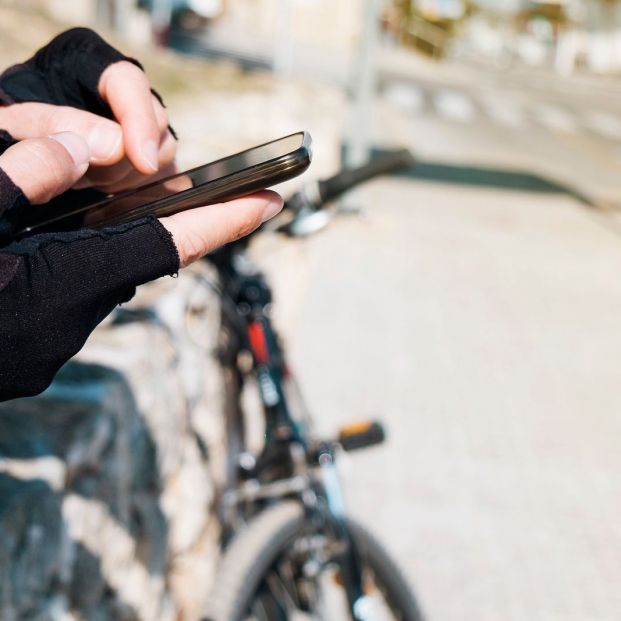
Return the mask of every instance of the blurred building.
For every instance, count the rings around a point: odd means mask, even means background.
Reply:
[[[471,4],[475,7],[468,25],[462,32],[463,40],[459,42],[458,48],[505,62],[509,59],[533,65],[549,65],[565,75],[579,69],[603,73],[621,72],[621,0],[477,0]]]
[[[556,64],[560,72],[569,73],[581,64],[596,72],[603,73],[609,73],[621,71],[621,2],[617,0],[585,0],[581,2],[574,1],[570,6],[570,15],[574,18],[562,35],[559,43]]]
[[[540,0],[525,3],[520,15],[527,17],[532,24],[538,23],[547,28],[547,36],[553,48],[554,62],[556,68],[559,72],[567,74],[581,67],[600,73],[609,73],[621,70],[621,2],[617,0]]]
[[[178,20],[178,33],[201,43],[192,49],[209,50],[242,58],[258,60],[283,72],[311,71],[318,65],[322,74],[332,71],[343,76],[361,36],[364,0],[197,0],[85,0],[69,3],[64,0],[4,0],[19,5],[41,5],[54,16],[70,23],[84,23],[113,28],[121,35],[140,43],[155,40],[161,43],[168,43],[167,33],[175,15],[193,16],[197,19]],[[448,49],[503,61],[508,59],[533,65],[548,65],[564,75],[580,69],[603,73],[621,72],[621,0],[377,0],[378,7],[391,12],[390,23],[392,30],[402,34],[394,39],[437,57],[443,56]]]

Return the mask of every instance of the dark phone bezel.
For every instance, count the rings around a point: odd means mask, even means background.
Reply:
[[[312,162],[311,135],[304,131],[291,134],[194,168],[120,193],[91,204],[81,206],[68,212],[35,222],[30,221],[20,230],[19,235],[35,232],[39,229],[50,230],[67,230],[84,227],[97,228],[125,223],[150,215],[161,217],[209,204],[239,198],[288,180],[304,172]],[[211,181],[134,208],[119,214],[103,215],[97,222],[76,222],[79,217],[86,218],[98,210],[108,207],[118,200],[152,187],[165,183],[169,180],[250,152],[258,148],[299,135],[302,142],[297,149],[289,153],[224,176]],[[69,221],[71,225],[63,227],[64,221]],[[36,211],[47,208],[39,207]]]

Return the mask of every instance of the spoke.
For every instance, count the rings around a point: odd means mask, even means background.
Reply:
[[[326,561],[325,542],[318,548],[316,539],[307,537],[304,541],[298,540],[295,549],[290,549],[273,565],[271,570],[264,579],[263,585],[256,595],[251,615],[244,621],[333,621],[351,618],[343,583],[335,573],[335,565]],[[385,585],[378,581],[372,568],[363,561],[362,573],[364,598],[360,603],[358,614],[367,621],[405,621],[402,612],[393,608],[387,595]],[[309,572],[305,570],[307,564],[313,564],[316,570]]]
[[[289,594],[294,609],[300,609],[300,604],[295,579],[293,566],[291,561],[285,558],[279,565],[278,575],[281,579],[282,588]],[[287,581],[285,584],[285,578]],[[286,588],[288,584],[289,588]]]

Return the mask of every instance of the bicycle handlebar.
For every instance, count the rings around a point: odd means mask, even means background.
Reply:
[[[414,157],[408,149],[401,149],[396,151],[388,152],[372,159],[369,163],[353,169],[346,169],[326,179],[306,183],[302,188],[285,202],[285,210],[291,214],[290,220],[278,227],[275,231],[293,236],[304,236],[322,228],[328,222],[320,212],[326,204],[333,201],[354,187],[377,176],[396,172],[403,169],[412,167],[415,163]]]
[[[371,160],[368,164],[352,169],[345,170],[327,179],[318,182],[319,197],[322,205],[337,198],[350,189],[377,176],[393,172],[413,166],[415,161],[413,156],[409,150],[404,149],[397,151],[391,152]]]
[[[295,216],[303,213],[307,214],[321,210],[326,204],[338,198],[347,191],[377,176],[392,173],[413,166],[415,162],[414,156],[408,149],[401,149],[396,151],[388,152],[374,158],[368,163],[356,168],[346,169],[326,179],[308,182],[285,202],[285,209]]]
[[[296,230],[296,222],[317,216],[326,204],[338,198],[347,191],[377,176],[391,173],[411,167],[415,164],[415,159],[412,153],[407,148],[384,153],[362,166],[351,169],[346,169],[326,179],[308,182],[285,202],[284,210],[291,214],[291,218],[286,222],[278,226],[274,231],[294,236],[302,235]],[[261,228],[250,235],[224,247],[208,256],[211,262],[220,262],[222,257],[228,257],[232,248],[245,247],[253,236],[261,232]]]

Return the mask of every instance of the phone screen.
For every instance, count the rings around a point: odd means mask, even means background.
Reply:
[[[71,217],[75,228],[85,226],[97,226],[125,214],[129,214],[140,208],[177,195],[181,197],[186,196],[186,191],[203,186],[245,171],[250,171],[255,167],[287,156],[307,145],[308,137],[303,131],[247,150],[196,168],[132,189],[113,195],[104,196],[93,203],[76,205],[58,204],[59,201],[31,210],[37,214],[35,220],[23,230],[33,230]]]

